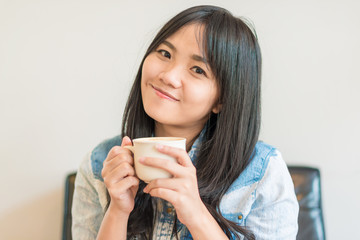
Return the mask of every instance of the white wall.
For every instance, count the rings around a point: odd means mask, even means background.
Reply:
[[[358,150],[360,130],[359,92],[360,34],[360,3],[354,0],[323,0],[283,1],[279,0],[177,1],[158,0],[154,1],[68,0],[58,1],[44,0],[0,0],[0,148],[1,170],[0,239],[60,239],[62,222],[64,180],[67,173],[75,170],[85,154],[100,141],[119,133],[122,113],[130,85],[145,48],[153,35],[166,20],[184,8],[202,3],[218,4],[227,8],[237,15],[245,16],[252,20],[257,30],[263,54],[263,118],[262,139],[279,148],[288,164],[310,165],[321,168],[325,220],[328,239],[359,239],[358,227],[360,194],[357,175],[360,169],[360,154]]]

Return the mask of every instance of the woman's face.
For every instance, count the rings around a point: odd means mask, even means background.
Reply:
[[[206,62],[202,54],[202,49],[198,44],[202,42],[200,38],[202,27],[196,24],[192,24],[182,28],[168,38],[153,52],[148,55],[145,60],[142,68],[141,91],[145,112],[159,124],[183,128],[197,129],[201,130],[209,117],[211,112],[218,113],[220,105],[217,103],[218,97],[218,89],[216,81]]]

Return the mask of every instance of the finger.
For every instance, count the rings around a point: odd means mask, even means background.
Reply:
[[[124,154],[129,154],[127,155],[132,156],[132,152],[128,149],[120,146],[115,146],[111,148],[105,160],[106,161],[110,161],[119,155]]]
[[[158,188],[162,188],[172,190],[180,194],[187,194],[193,192],[193,193],[198,192],[197,180],[195,176],[190,176],[185,179],[183,178],[161,178],[150,181],[144,189],[143,191],[147,193],[154,189]]]
[[[128,136],[124,136],[126,137],[123,137],[121,145],[121,147],[128,146],[132,146],[133,145],[131,140]]]
[[[126,162],[132,165],[133,165],[134,162],[133,157],[131,153],[126,150],[128,149],[124,149],[120,151],[118,155],[115,156],[111,159],[107,158],[103,163],[104,167],[112,169],[112,168],[116,167],[123,162]]]
[[[112,170],[116,167],[122,162],[127,162],[132,165],[133,165],[133,156],[132,152],[128,149],[124,148],[125,144],[126,145],[132,144],[130,138],[126,136],[123,139],[121,146],[113,146],[109,152],[107,157],[103,163],[102,176],[106,175],[108,171]]]
[[[120,146],[116,146],[112,147],[108,153],[107,157],[106,157],[105,161],[108,161],[112,159],[123,152],[124,152],[122,147]]]
[[[136,187],[136,191],[139,185],[139,179],[135,177],[131,176],[128,176],[121,181],[115,184],[114,184],[108,188],[110,194],[116,198],[127,191],[133,187]]]
[[[125,162],[123,163],[122,163],[114,169],[113,170],[108,172],[107,174],[103,176],[104,182],[107,187],[120,181],[129,176],[135,176],[135,171],[133,167],[129,164]]]
[[[170,173],[175,176],[180,176],[184,174],[180,174],[185,171],[185,167],[182,166],[176,162],[172,161],[168,159],[155,158],[149,157],[141,157],[140,159],[139,157],[139,162],[144,165],[150,166],[155,168],[159,168],[164,170]]]
[[[127,163],[131,165],[132,167],[134,164],[133,158],[130,154],[130,153],[123,151],[121,151],[118,155],[111,159],[106,159],[103,164],[102,175],[103,177],[123,163]]]
[[[119,176],[119,178],[123,178],[127,176],[135,176],[135,171],[134,167],[130,164],[126,162],[122,162],[124,163],[119,164],[116,168],[112,170],[109,174],[110,177],[115,176]]]
[[[178,181],[180,180],[179,179],[173,178],[162,178],[158,179],[155,179],[149,182],[145,188],[142,190],[147,193],[153,189],[158,188],[164,188],[172,190],[177,191],[177,186],[182,183]]]
[[[158,144],[156,145],[156,149],[160,152],[173,157],[177,160],[179,164],[186,167],[190,166],[194,166],[193,165],[190,158],[185,150],[178,148],[164,145]]]
[[[130,154],[132,154],[131,151],[125,148],[122,147],[130,145],[131,147],[132,145],[132,143],[130,138],[126,136],[122,139],[122,141],[121,146],[116,146],[112,147],[107,156],[106,160],[108,160],[108,161],[112,159],[118,155],[122,153],[126,152]]]
[[[179,194],[175,191],[170,189],[162,188],[153,188],[155,189],[151,189],[148,193],[149,194],[153,197],[157,197],[165,200],[169,202],[170,202],[175,208],[177,204],[176,204]]]

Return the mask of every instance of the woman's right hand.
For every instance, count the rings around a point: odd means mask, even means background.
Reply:
[[[134,201],[139,185],[139,179],[135,176],[134,163],[133,157],[131,151],[123,147],[126,146],[131,146],[132,143],[129,137],[124,137],[121,146],[115,146],[109,151],[108,155],[103,164],[102,175],[105,184],[108,190],[111,200],[108,210],[115,211],[119,213],[124,215],[129,216],[134,207]]]

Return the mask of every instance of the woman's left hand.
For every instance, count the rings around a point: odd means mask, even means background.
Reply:
[[[170,178],[156,179],[152,181],[144,188],[144,192],[148,193],[152,196],[161,198],[171,203],[174,207],[176,211],[178,219],[186,226],[191,226],[196,223],[198,218],[207,215],[208,212],[200,197],[197,182],[196,169],[192,163],[186,151],[181,149],[162,145],[158,145],[156,149],[160,152],[173,157],[177,160],[177,163],[163,159],[153,158],[148,158],[150,157],[140,159],[140,162],[145,165],[163,169],[171,173],[174,177]]]

